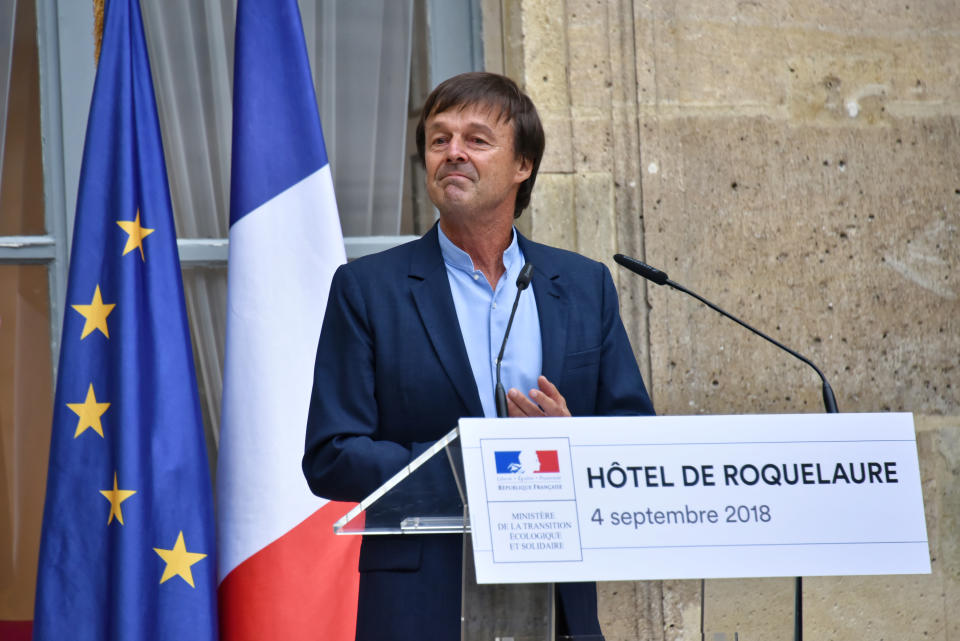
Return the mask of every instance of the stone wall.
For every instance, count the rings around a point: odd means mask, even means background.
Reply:
[[[932,576],[812,578],[804,580],[805,634],[814,639],[960,639],[960,502],[956,483],[960,460],[960,58],[960,4],[950,1],[817,2],[810,0],[483,0],[487,67],[517,78],[535,100],[547,127],[548,146],[531,209],[520,225],[538,240],[574,249],[609,264],[619,287],[623,315],[658,411],[665,414],[821,411],[820,385],[813,371],[678,292],[645,284],[611,263],[616,251],[637,256],[812,359],[832,381],[841,411],[907,411],[916,414],[933,571]],[[699,639],[701,614],[708,629],[768,640],[792,638],[792,580],[678,581],[603,584],[601,605],[608,639]]]

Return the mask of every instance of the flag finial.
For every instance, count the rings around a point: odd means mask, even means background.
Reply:
[[[95,48],[95,63],[99,62],[101,48],[104,28],[104,0],[93,0],[94,28],[93,32]]]

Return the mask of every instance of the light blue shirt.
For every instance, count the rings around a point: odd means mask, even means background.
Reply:
[[[479,394],[485,417],[496,417],[495,393],[496,377],[496,358],[499,352],[517,290],[516,281],[525,261],[517,241],[517,234],[514,228],[512,241],[502,256],[506,270],[493,290],[485,275],[475,268],[469,255],[450,241],[438,226],[441,253],[444,260],[462,335]],[[501,380],[506,390],[514,387],[526,394],[536,386],[542,365],[542,351],[539,318],[532,283],[521,296],[501,364]]]

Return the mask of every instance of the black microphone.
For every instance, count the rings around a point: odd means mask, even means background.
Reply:
[[[838,410],[833,390],[821,370],[809,359],[725,311],[699,295],[670,280],[665,272],[650,266],[634,258],[617,253],[613,258],[617,263],[658,285],[667,285],[691,296],[750,331],[772,343],[810,366],[815,371],[822,381],[822,394],[825,408],[827,413],[837,413]]]
[[[527,261],[522,268],[516,282],[517,292],[505,332],[502,345],[496,361],[496,379],[495,398],[497,414],[498,418],[504,418],[508,416],[506,394],[501,379],[501,363],[504,353],[507,341],[517,308],[521,293],[528,287],[533,275],[533,264]]]

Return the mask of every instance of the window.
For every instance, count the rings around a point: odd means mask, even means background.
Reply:
[[[52,0],[0,0],[0,385],[0,456],[3,462],[0,528],[0,622],[31,619],[60,329],[64,311],[68,257],[87,115],[94,82],[93,1],[67,2]],[[424,232],[434,221],[433,207],[425,197],[412,134],[424,97],[441,78],[481,66],[479,0],[299,0],[349,258],[384,249]],[[209,451],[216,453],[224,343],[232,101],[233,35],[236,0],[172,0],[163,2],[141,2],[164,143]]]
[[[37,40],[37,17],[33,2],[0,0],[0,97],[0,356],[0,480],[0,609],[0,622],[32,618],[36,558],[38,554],[53,399],[51,337],[53,310],[51,303],[51,285],[57,252],[55,234],[44,215],[44,188],[41,146],[40,91]]]

